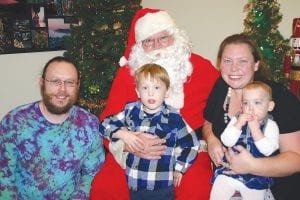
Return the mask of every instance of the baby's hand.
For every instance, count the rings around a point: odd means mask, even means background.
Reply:
[[[182,178],[183,174],[179,172],[174,171],[173,173],[174,185],[176,187],[178,187],[180,185]]]
[[[252,114],[252,119],[248,121],[248,123],[250,130],[255,130],[260,128],[260,124],[257,118],[257,116],[253,115]]]
[[[242,113],[241,113],[238,118],[236,124],[235,122],[235,127],[240,130],[246,123],[247,122],[249,118],[248,114]]]

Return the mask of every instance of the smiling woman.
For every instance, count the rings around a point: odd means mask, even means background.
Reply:
[[[225,153],[230,164],[231,171],[227,173],[227,176],[237,176],[237,174],[251,174],[266,177],[282,177],[280,178],[274,178],[274,185],[269,184],[264,188],[271,188],[274,195],[275,199],[293,199],[300,196],[298,187],[300,180],[300,164],[300,126],[299,122],[300,103],[298,99],[294,96],[284,87],[270,80],[270,76],[266,76],[265,66],[259,49],[255,41],[245,34],[235,34],[225,38],[221,44],[218,53],[218,66],[221,72],[221,77],[217,81],[211,93],[205,110],[204,115],[207,120],[203,128],[203,133],[207,141],[209,154],[216,167],[223,165]],[[275,151],[275,155],[266,159],[260,158],[256,154],[254,158],[243,146],[234,147],[240,152],[236,155],[230,147],[227,151],[220,140],[228,121],[224,120],[223,116],[226,112],[230,119],[234,119],[236,114],[241,111],[243,89],[250,83],[259,80],[267,84],[272,88],[275,107],[270,113],[278,125],[280,134],[279,137],[279,147],[280,153]],[[255,146],[260,146],[262,142],[257,141],[258,136],[253,134],[254,142]],[[231,88],[230,101],[228,102],[226,97],[228,93],[228,88]],[[253,141],[245,140],[253,145]],[[269,135],[264,135],[265,141]],[[270,147],[277,145],[267,145]],[[293,163],[291,168],[289,163]]]

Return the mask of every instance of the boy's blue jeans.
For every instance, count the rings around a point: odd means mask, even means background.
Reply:
[[[130,194],[130,200],[174,200],[174,186],[170,186],[170,187],[164,189],[152,190],[139,190],[135,191],[133,190],[129,190]]]

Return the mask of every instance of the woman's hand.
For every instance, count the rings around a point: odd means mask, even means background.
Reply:
[[[210,122],[206,121],[203,126],[202,131],[203,131],[203,135],[207,143],[208,153],[212,161],[217,167],[221,165],[223,162],[224,152],[227,150],[223,146],[221,142],[214,134],[212,130],[212,125]]]
[[[241,174],[252,173],[251,169],[252,169],[255,164],[256,159],[243,147],[239,145],[234,147],[232,147],[240,153],[235,153],[232,148],[228,148],[228,151],[224,154],[226,154],[226,158],[228,162],[229,163],[225,163],[224,167],[225,166],[231,170],[229,171],[223,172],[226,174]]]
[[[225,148],[217,137],[213,136],[212,136],[207,140],[208,152],[208,153],[212,161],[217,167],[221,165],[223,162],[224,153],[226,150]]]

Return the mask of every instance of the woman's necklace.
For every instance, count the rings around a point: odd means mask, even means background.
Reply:
[[[224,116],[224,122],[226,125],[229,121],[229,117],[228,115],[230,102],[232,90],[231,87],[228,87],[228,91],[225,99],[224,106],[224,111],[225,109]]]

